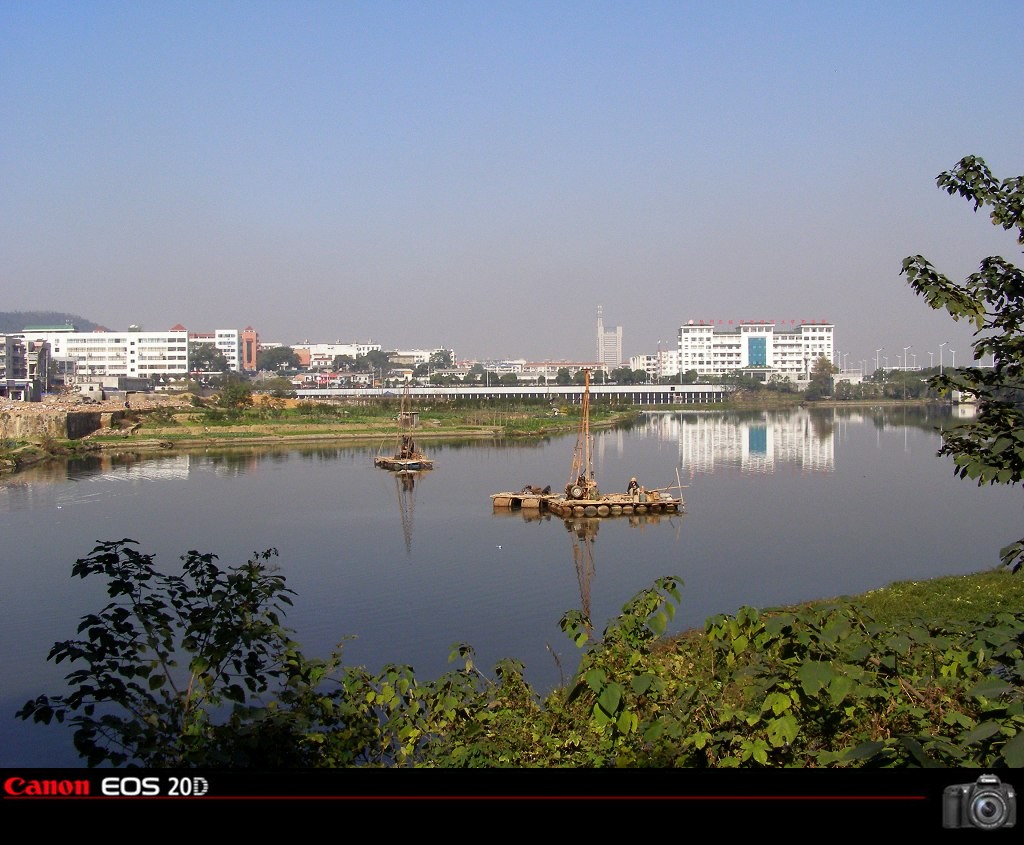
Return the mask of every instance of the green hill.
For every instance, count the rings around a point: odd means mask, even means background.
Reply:
[[[0,334],[21,332],[27,327],[73,325],[77,331],[91,331],[101,327],[100,325],[77,315],[52,311],[15,311],[11,312],[0,312]]]

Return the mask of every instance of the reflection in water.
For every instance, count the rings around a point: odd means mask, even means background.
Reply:
[[[628,526],[630,530],[637,529],[642,531],[650,526],[665,522],[675,526],[674,538],[678,540],[679,530],[684,514],[644,514],[607,520],[599,517],[572,517],[562,520],[563,524],[571,539],[572,557],[580,595],[580,608],[585,617],[588,634],[592,633],[592,615],[591,592],[592,582],[596,575],[596,567],[594,547],[602,522],[611,522],[614,527]],[[548,513],[530,509],[510,511],[494,511],[494,516],[501,518],[520,516],[524,522],[544,522],[561,520]],[[658,530],[669,530],[667,526],[663,526]]]
[[[676,412],[651,412],[645,415],[645,429],[659,440],[678,443],[680,466],[692,478],[699,474],[710,474],[722,469],[738,469],[746,473],[772,473],[784,468],[798,469],[801,473],[834,473],[837,436],[841,426],[869,423],[879,430],[916,428],[935,431],[974,414],[973,407],[961,412],[940,403],[900,406],[813,407],[782,411]]]
[[[26,468],[6,478],[0,486],[0,504],[11,509],[26,509],[40,502],[48,502],[56,490],[57,507],[127,493],[130,488],[120,486],[125,482],[130,485],[188,479],[192,460],[189,455],[160,456],[143,459],[136,455],[106,455],[101,453],[73,461],[52,460]]]
[[[751,419],[739,419],[725,415],[686,414],[679,417],[678,439],[681,465],[688,468],[691,476],[701,473],[712,473],[724,467],[737,468],[750,473],[772,473],[785,464],[810,472],[833,472],[835,464],[835,438],[830,421],[817,419],[807,411],[784,415],[762,413]]]
[[[572,518],[565,521],[565,528],[572,536],[572,552],[580,592],[581,608],[586,620],[586,627],[588,635],[592,633],[591,594],[591,581],[595,573],[593,547],[600,524],[600,518]]]
[[[424,473],[417,471],[400,471],[392,473],[395,480],[396,492],[406,550],[407,554],[411,554],[411,544],[415,503],[415,493],[416,479]]]

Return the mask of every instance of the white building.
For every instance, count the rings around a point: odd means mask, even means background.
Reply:
[[[815,362],[822,357],[832,361],[834,348],[833,337],[834,325],[825,321],[755,321],[692,320],[678,329],[678,367],[681,372],[696,371],[699,376],[715,376],[741,372],[761,377],[766,381],[769,376],[778,374],[793,381],[807,380]]]
[[[677,350],[660,350],[656,355],[648,354],[633,356],[629,359],[629,367],[633,370],[641,370],[647,373],[649,383],[658,384],[662,378],[673,377],[680,373],[678,361],[679,357]]]
[[[414,367],[424,364],[429,364],[435,356],[446,357],[452,362],[456,361],[454,350],[439,347],[432,349],[397,349],[388,351],[388,358],[394,364]]]
[[[567,370],[573,377],[583,369],[589,369],[592,374],[602,370],[607,375],[610,369],[601,364],[594,362],[560,361],[530,362],[521,361],[519,368],[516,372],[538,381],[542,377],[547,381],[555,381],[560,370]],[[499,373],[505,371],[500,364],[489,368]]]
[[[45,341],[49,345],[51,361],[64,363],[67,373],[74,372],[75,377],[111,377],[148,378],[155,375],[186,377],[188,373],[188,332],[184,330],[170,330],[158,332],[146,332],[142,330],[81,332],[44,328],[30,329],[18,334],[27,341]]]
[[[291,348],[298,355],[303,366],[313,369],[332,369],[335,357],[348,356],[354,360],[373,351],[381,351],[381,344],[363,343],[311,343],[305,341],[300,344],[293,344]]]
[[[597,308],[597,361],[607,371],[619,368],[622,362],[622,327],[618,326],[613,330],[605,330],[601,306]]]
[[[242,368],[242,345],[241,332],[236,329],[217,329],[211,333],[189,333],[189,342],[193,344],[204,344],[211,345],[225,357],[230,371],[239,373]],[[174,329],[184,329],[184,326],[177,325]]]

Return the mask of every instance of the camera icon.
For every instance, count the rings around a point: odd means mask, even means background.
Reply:
[[[943,828],[966,828],[989,829],[1012,828],[1016,821],[1016,796],[1012,786],[1002,783],[996,775],[982,774],[975,783],[947,786],[943,793]]]

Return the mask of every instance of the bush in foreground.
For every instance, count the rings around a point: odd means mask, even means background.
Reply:
[[[281,620],[293,594],[272,565],[272,549],[223,570],[214,555],[188,552],[181,574],[161,574],[131,539],[102,543],[72,567],[73,576],[107,578],[108,605],[82,619],[77,638],[55,643],[48,659],[72,663],[68,693],[29,700],[16,715],[39,722],[69,722],[78,751],[89,765],[268,767],[430,766],[440,767],[557,766],[805,767],[938,765],[991,768],[1024,765],[1024,612],[1009,610],[942,623],[915,618],[882,625],[860,604],[843,602],[768,613],[749,608],[709,619],[704,629],[670,641],[663,639],[682,585],[677,578],[665,577],[630,600],[597,641],[591,643],[591,622],[577,610],[565,614],[560,627],[578,646],[587,648],[573,683],[542,698],[524,681],[521,663],[503,660],[489,677],[475,666],[472,647],[457,644],[449,657],[459,669],[424,683],[407,666],[387,666],[377,673],[344,665],[341,646],[326,660],[306,658]]]

